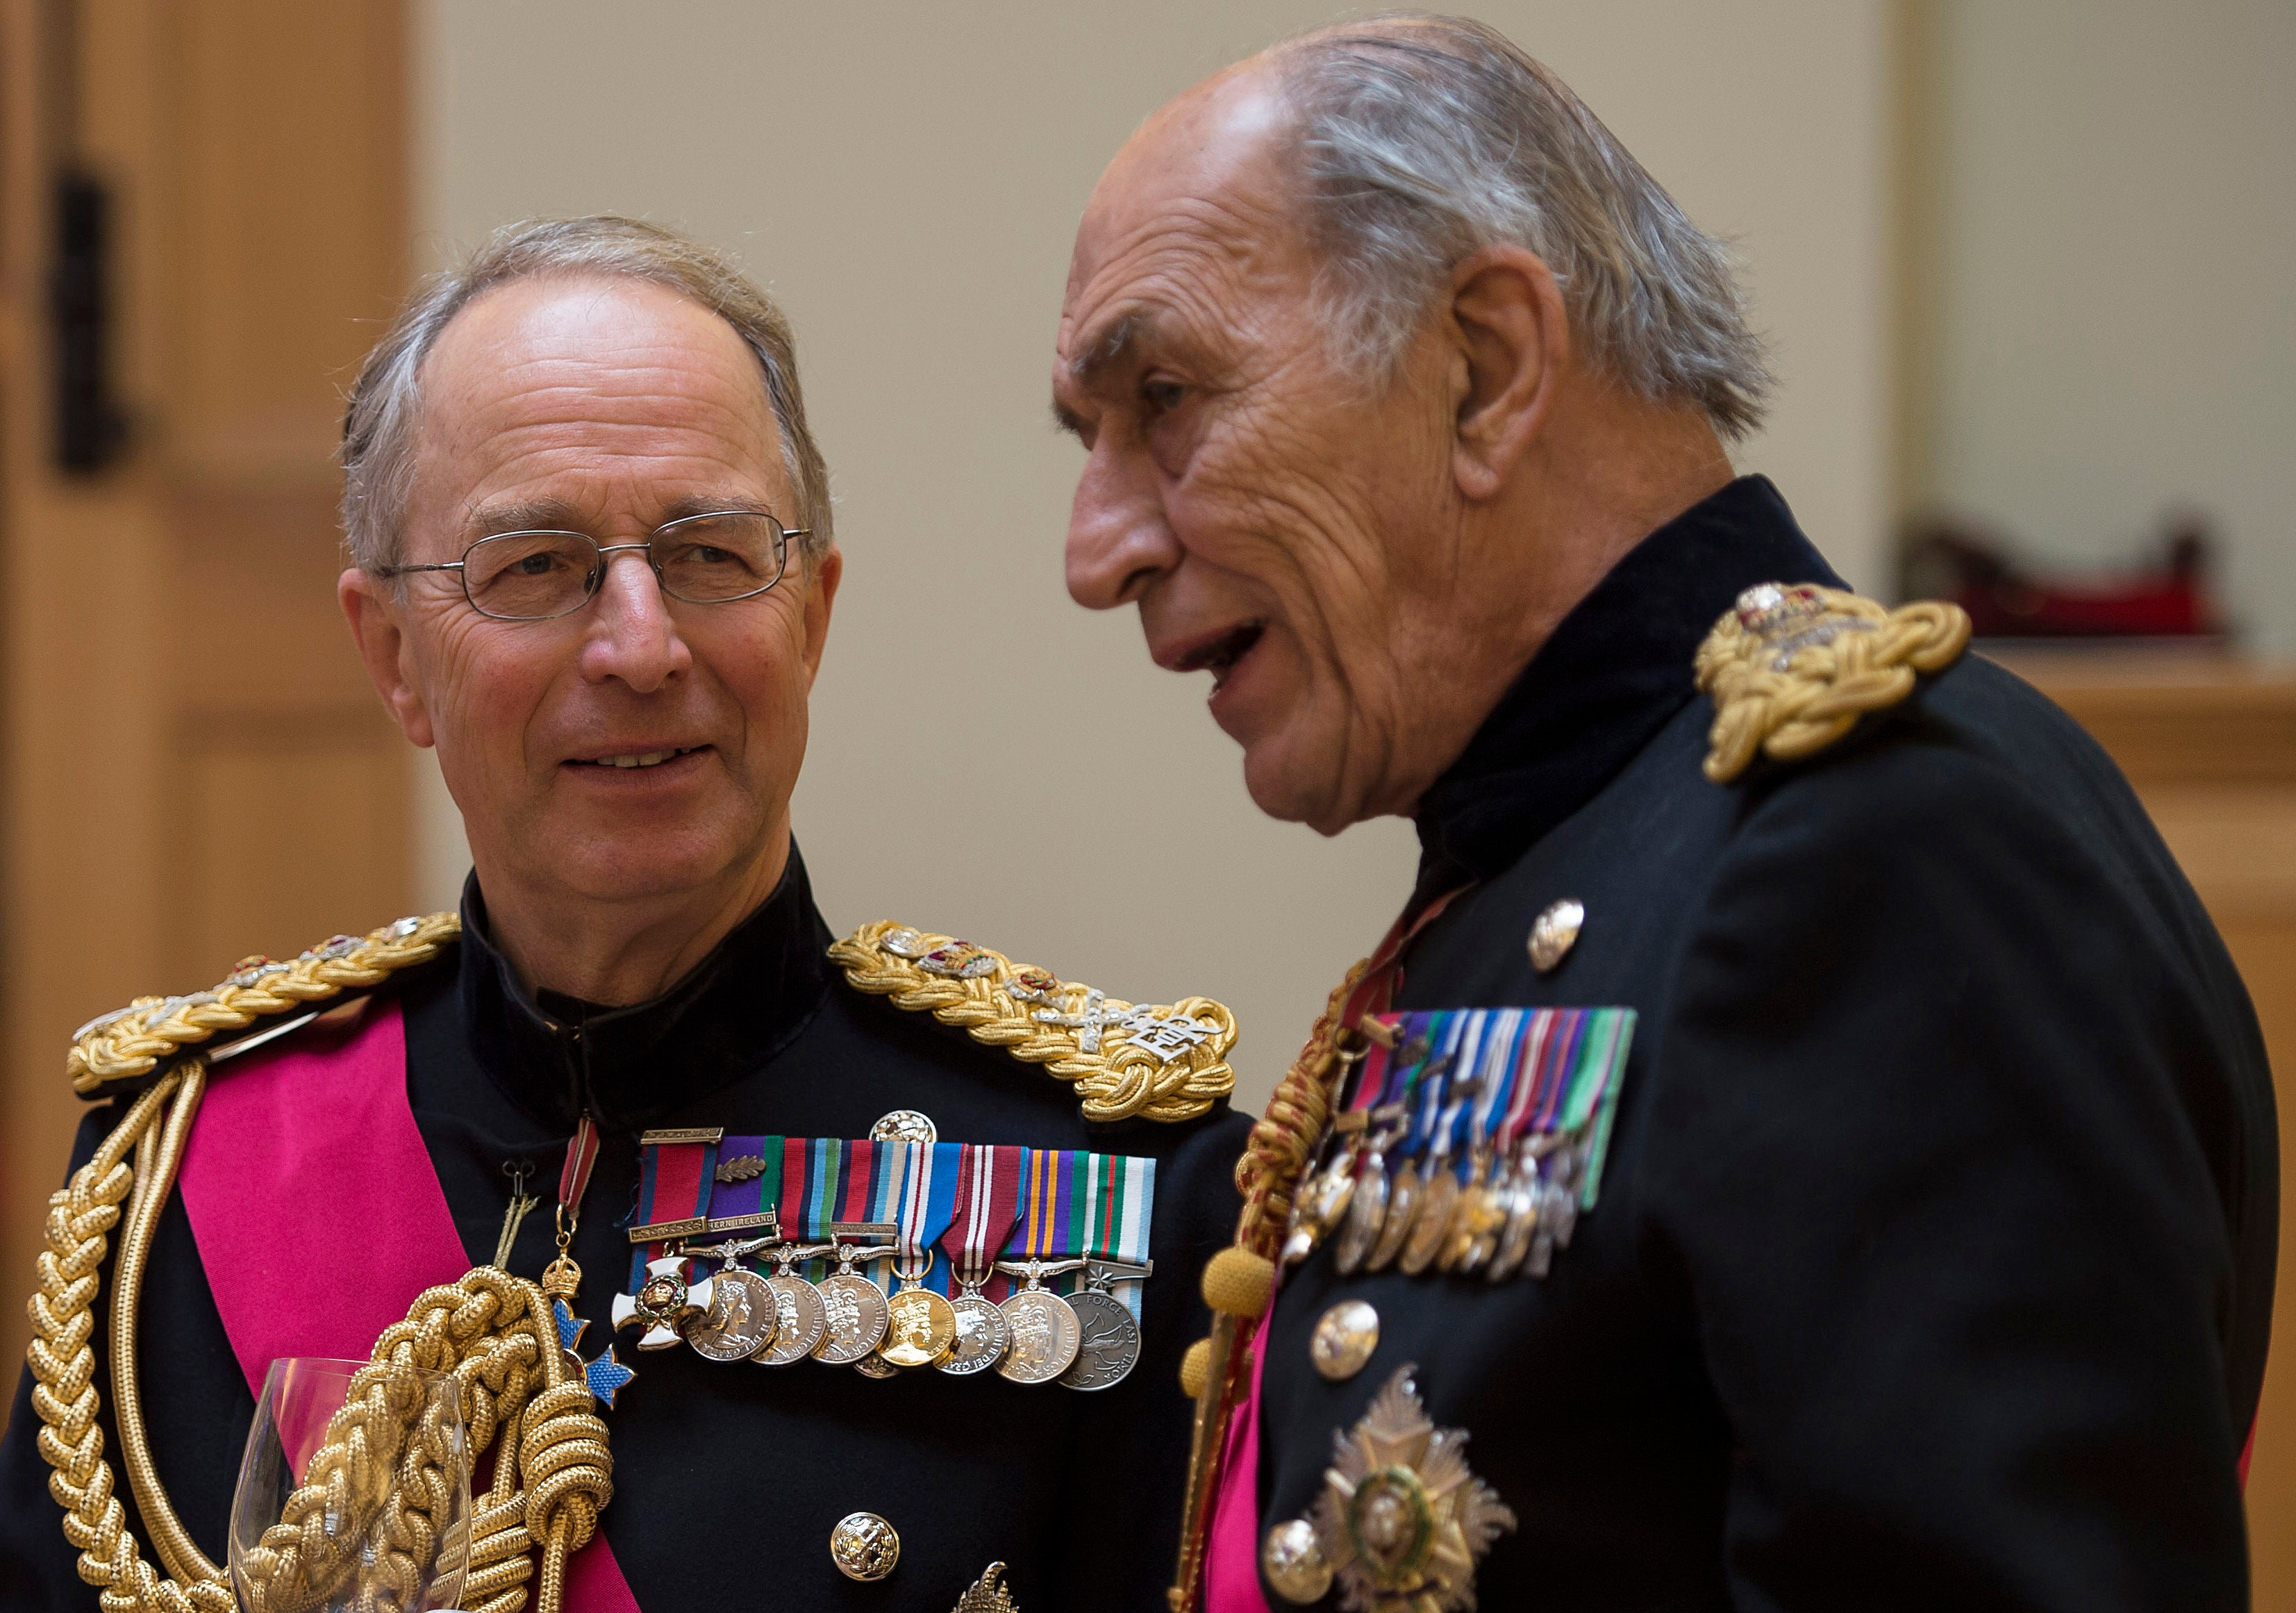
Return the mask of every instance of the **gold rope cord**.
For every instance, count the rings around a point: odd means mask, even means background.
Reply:
[[[857,990],[888,997],[900,1009],[929,1011],[937,1019],[1074,1084],[1086,1119],[1104,1123],[1139,1115],[1158,1122],[1179,1122],[1200,1116],[1233,1090],[1234,1074],[1226,1060],[1238,1033],[1233,1012],[1210,998],[1192,997],[1146,1010],[1156,1017],[1190,1021],[1208,1033],[1197,1045],[1168,1059],[1145,1045],[1115,1019],[1135,1007],[1030,966],[1017,965],[990,950],[883,920],[865,926],[831,946],[828,954]],[[980,973],[937,973],[914,952],[962,954]]]
[[[399,1608],[413,1581],[440,1552],[468,1555],[462,1606],[486,1613],[516,1613],[535,1580],[538,1613],[556,1613],[562,1601],[567,1557],[589,1541],[611,1493],[611,1456],[586,1383],[559,1348],[549,1300],[535,1284],[488,1267],[420,1295],[404,1321],[385,1330],[276,1526],[246,1560],[248,1606],[263,1613],[297,1613],[318,1606],[356,1573],[361,1609]],[[240,1604],[226,1573],[197,1550],[175,1513],[150,1460],[137,1389],[135,1306],[154,1230],[173,1183],[209,1073],[201,1054],[160,1075],[68,1184],[51,1197],[29,1353],[39,1448],[84,1581],[98,1585],[104,1613],[236,1613]],[[117,1497],[99,1424],[93,1335],[103,1259],[127,1202],[109,1338],[122,1460],[167,1576],[144,1559]],[[435,954],[446,915],[391,926],[323,959],[369,977],[326,979],[301,971],[269,1013],[340,993]],[[452,1461],[472,1462],[499,1441],[494,1484],[475,1503],[467,1529],[442,1530],[437,1523]],[[418,1373],[452,1373],[459,1386],[467,1449],[459,1459],[424,1421]],[[152,1041],[176,1036],[172,1009],[132,1033]],[[195,1025],[164,1051],[239,1025]]]
[[[1939,672],[1960,655],[1971,637],[1972,621],[1960,605],[1921,601],[1892,610],[1853,593],[1814,585],[1768,585],[1747,590],[1702,641],[1695,658],[1696,685],[1711,697],[1716,712],[1702,771],[1713,783],[1727,783],[1743,772],[1759,752],[1779,762],[1801,760],[1842,737],[1862,715],[1896,704],[1913,691],[1916,673]]]
[[[1234,1173],[1243,1201],[1233,1247],[1216,1255],[1204,1271],[1202,1292],[1216,1318],[1199,1389],[1184,1503],[1182,1535],[1176,1578],[1166,1597],[1174,1613],[1188,1613],[1200,1593],[1213,1487],[1228,1428],[1250,1371],[1251,1353],[1242,1346],[1242,1327],[1263,1314],[1273,1292],[1275,1260],[1289,1225],[1294,1193],[1330,1122],[1342,1072],[1341,1038],[1352,1029],[1340,1024],[1346,1004],[1372,966],[1368,957],[1355,964],[1337,987],[1251,1131]]]

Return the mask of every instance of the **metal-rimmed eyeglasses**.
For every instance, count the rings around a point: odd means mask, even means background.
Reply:
[[[785,529],[770,511],[726,509],[674,519],[655,529],[645,542],[601,545],[584,532],[551,530],[519,531],[490,535],[470,545],[458,561],[383,566],[377,573],[387,578],[423,572],[458,572],[468,603],[485,616],[503,621],[540,621],[571,613],[586,605],[602,586],[610,556],[623,551],[643,551],[665,596],[692,603],[728,603],[771,590],[784,573],[789,541],[809,537],[809,529]]]

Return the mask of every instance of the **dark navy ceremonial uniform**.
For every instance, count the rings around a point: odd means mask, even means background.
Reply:
[[[1329,1244],[1286,1276],[1266,1332],[1258,1486],[1259,1527],[1308,1513],[1341,1433],[1406,1362],[1435,1425],[1469,1433],[1468,1461],[1519,1520],[1481,1561],[1475,1586],[1484,1609],[2060,1610],[2245,1609],[2248,1576],[2236,1465],[2259,1395],[2272,1299],[2278,1186],[2270,1077],[2249,998],[2206,914],[2113,763],[2062,712],[2005,671],[1972,654],[1817,755],[1716,786],[1700,775],[1713,707],[1693,686],[1693,652],[1742,588],[1766,582],[1840,584],[1767,481],[1743,479],[1649,536],[1561,624],[1421,807],[1421,901],[1466,885],[1406,953],[1398,1008],[1624,1005],[1638,1012],[1598,1201],[1543,1278],[1337,1273]],[[1342,1297],[1376,1308],[1380,1341],[1365,1370],[1332,1383],[1308,1368],[1311,1332]],[[1577,945],[1544,975],[1525,951],[1534,916],[1562,898],[1586,909]]]
[[[1181,1348],[1204,1328],[1193,1273],[1231,1233],[1238,1205],[1230,1173],[1246,1126],[1222,1101],[1195,1122],[1087,1124],[1067,1082],[850,985],[824,955],[830,942],[795,851],[776,893],[668,995],[615,1010],[522,990],[492,944],[475,884],[465,900],[463,940],[443,959],[392,980],[405,1013],[408,1100],[472,1264],[490,1260],[505,1216],[505,1163],[527,1162],[543,1206],[524,1221],[508,1265],[532,1278],[554,1255],[549,1195],[578,1115],[598,1122],[602,1148],[573,1252],[586,1274],[576,1311],[590,1321],[586,1356],[612,1336],[609,1304],[631,1269],[626,1230],[638,1183],[637,1132],[650,1127],[718,1126],[730,1134],[858,1139],[890,1110],[922,1110],[945,1140],[1152,1156],[1157,1163],[1141,1358],[1128,1379],[1097,1394],[918,1370],[882,1382],[808,1361],[783,1368],[709,1362],[685,1347],[639,1354],[623,1333],[618,1355],[638,1372],[610,1412],[615,1494],[601,1521],[626,1579],[645,1609],[780,1607],[944,1613],[995,1559],[1023,1613],[1078,1606],[1159,1609],[1178,1527],[1170,1505],[1186,1461],[1187,1408],[1172,1388]],[[220,1563],[237,1470],[254,1409],[178,1197],[160,1219],[141,1312],[145,1411],[158,1471],[196,1544]],[[78,1578],[39,1453],[26,1374],[0,1453],[0,1609],[94,1609],[98,1592]],[[899,1531],[900,1561],[885,1580],[857,1584],[837,1572],[827,1547],[832,1527],[857,1510],[877,1513]],[[85,1162],[119,1116],[107,1104],[84,1123],[73,1163]],[[106,1453],[118,1461],[108,1370],[99,1364]],[[123,1479],[118,1492],[139,1539],[150,1542]]]

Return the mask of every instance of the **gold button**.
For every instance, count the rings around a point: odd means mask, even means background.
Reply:
[[[884,1518],[868,1511],[856,1511],[838,1521],[830,1536],[830,1552],[838,1569],[850,1579],[864,1582],[882,1580],[892,1573],[900,1556],[899,1535]]]
[[[1583,926],[1586,915],[1584,905],[1575,899],[1565,898],[1553,902],[1539,913],[1530,930],[1528,940],[1528,953],[1535,969],[1541,974],[1551,973],[1572,949]]]
[[[1264,1538],[1261,1552],[1261,1567],[1265,1578],[1280,1597],[1291,1603],[1302,1605],[1320,1601],[1329,1591],[1334,1573],[1311,1524],[1304,1518],[1295,1518],[1272,1526]]]
[[[1380,1320],[1374,1306],[1359,1299],[1350,1299],[1332,1306],[1320,1318],[1310,1338],[1310,1358],[1319,1374],[1329,1381],[1342,1381],[1358,1373],[1375,1350],[1380,1337]]]

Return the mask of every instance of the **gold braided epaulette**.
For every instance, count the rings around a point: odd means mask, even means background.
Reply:
[[[1897,704],[1914,690],[1916,673],[1937,673],[1956,661],[1969,641],[1972,626],[1965,610],[1948,602],[1920,601],[1893,610],[1856,594],[1811,584],[1769,584],[1747,588],[1702,643],[1695,658],[1696,685],[1712,699],[1715,712],[1703,772],[1713,783],[1728,783],[1745,770],[1758,753],[1785,763],[1811,756],[1847,734],[1862,715]]]
[[[939,1020],[1074,1084],[1086,1119],[1106,1123],[1136,1117],[1177,1123],[1201,1116],[1233,1090],[1234,1074],[1226,1059],[1238,1035],[1234,1014],[1207,997],[1187,997],[1172,1005],[1136,1006],[972,943],[885,921],[868,924],[831,946],[829,954],[857,990],[888,997],[898,1008],[929,1011]]]
[[[429,961],[460,934],[459,916],[452,911],[400,919],[361,937],[339,935],[286,961],[251,959],[214,988],[184,996],[144,997],[89,1022],[75,1033],[67,1071],[77,1092],[94,1099],[145,1083],[184,1047],[255,1025],[259,1021],[370,990],[400,970]]]

